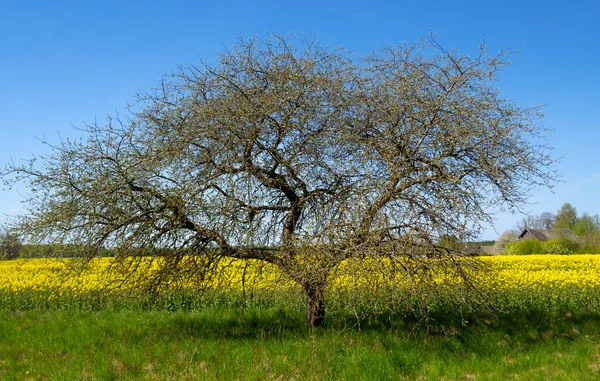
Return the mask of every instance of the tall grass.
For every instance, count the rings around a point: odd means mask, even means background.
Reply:
[[[485,314],[467,316],[469,323],[455,324],[455,318],[445,320],[444,329],[414,330],[415,322],[402,319],[364,321],[360,333],[350,317],[329,322],[325,328],[314,331],[306,330],[300,312],[276,308],[247,310],[209,308],[199,312],[137,311],[30,311],[0,314],[0,378],[4,380],[46,379],[118,380],[122,379],[225,380],[437,380],[441,379],[496,380],[518,379],[531,380],[598,379],[600,368],[600,320],[597,315],[584,312],[505,315]]]

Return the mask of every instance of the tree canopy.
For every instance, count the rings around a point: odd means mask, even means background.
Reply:
[[[17,236],[9,232],[4,232],[0,237],[0,259],[15,259],[19,256],[22,246]]]
[[[433,36],[411,43],[381,49],[359,59],[343,48],[329,48],[312,39],[273,37],[242,39],[231,49],[221,54],[215,64],[186,65],[164,79],[155,89],[139,94],[136,105],[125,118],[113,118],[105,125],[87,125],[87,140],[66,140],[52,147],[52,153],[29,163],[8,165],[3,176],[10,184],[24,180],[30,187],[29,211],[20,224],[29,241],[83,244],[92,247],[119,247],[126,256],[128,248],[159,247],[173,249],[171,265],[183,264],[181,253],[192,253],[204,264],[225,257],[262,260],[274,264],[305,289],[308,299],[308,323],[319,326],[323,317],[323,293],[329,270],[350,257],[376,255],[391,258],[451,255],[436,244],[442,236],[452,236],[463,241],[476,236],[483,225],[491,222],[493,209],[515,210],[525,203],[532,188],[551,186],[555,173],[538,107],[524,107],[502,96],[496,84],[498,71],[508,64],[506,51],[490,55],[483,45],[473,57],[442,47]],[[309,248],[325,258],[303,267]],[[200,273],[212,267],[195,266]]]
[[[555,218],[554,229],[565,228],[569,229],[573,227],[577,221],[577,213],[576,209],[572,204],[568,203],[564,203],[558,211]]]
[[[599,228],[594,218],[586,214],[582,215],[584,216],[579,217],[575,223],[572,228],[575,233],[579,236],[586,236],[598,232]]]

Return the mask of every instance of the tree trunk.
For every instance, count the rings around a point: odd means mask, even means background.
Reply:
[[[305,286],[307,297],[307,306],[306,321],[307,327],[314,328],[319,327],[323,325],[325,315],[324,296],[324,287],[320,285],[311,285],[309,286]]]

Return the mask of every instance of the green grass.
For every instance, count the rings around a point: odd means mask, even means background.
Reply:
[[[600,378],[600,315],[591,312],[559,313],[550,312],[506,315],[483,313],[471,316],[439,315],[436,320],[444,325],[427,325],[406,319],[390,319],[384,316],[361,322],[361,331],[352,317],[329,320],[323,330],[309,331],[304,327],[302,312],[292,309],[265,308],[237,309],[208,308],[202,311],[118,311],[34,310],[22,312],[0,312],[0,380],[70,380],[81,379],[114,380],[128,379],[219,380],[243,379],[254,380],[396,380],[400,379],[489,380],[519,379],[524,380],[591,380]]]

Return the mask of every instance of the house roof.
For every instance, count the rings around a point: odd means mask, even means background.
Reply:
[[[481,252],[484,252],[489,255],[493,255],[497,254],[495,250],[494,246],[490,245],[484,245],[486,246],[481,246],[480,249]]]
[[[522,239],[528,232],[536,239],[542,242],[544,242],[552,239],[563,238],[569,239],[575,242],[579,243],[580,241],[579,237],[570,229],[553,229],[547,230],[539,229],[535,229],[527,228],[519,235],[519,239]]]
[[[483,252],[490,255],[494,255],[495,253],[494,248],[493,246],[489,246],[481,245],[478,243],[466,243],[464,246],[463,250],[466,254],[471,255],[479,255]]]

